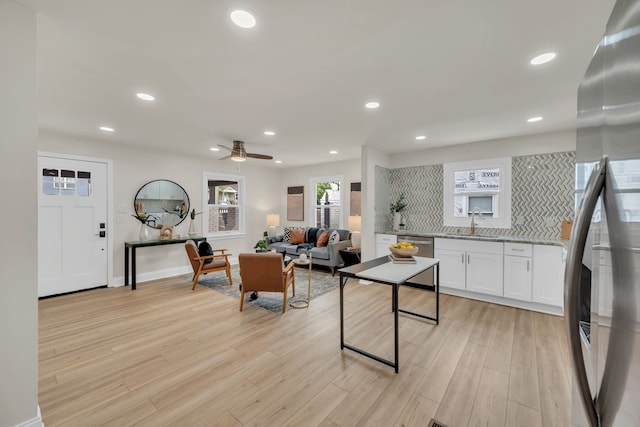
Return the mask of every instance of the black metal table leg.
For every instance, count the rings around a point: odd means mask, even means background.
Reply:
[[[341,272],[340,277],[340,340],[341,350],[345,349],[344,348],[344,302],[343,304],[344,287],[345,283],[343,274]]]
[[[132,246],[132,251],[131,249],[132,255],[131,263],[132,269],[132,279],[131,277],[132,290],[136,290],[136,248]]]
[[[439,323],[439,273],[439,264],[437,264],[436,267],[436,317],[435,321],[437,326]]]
[[[399,371],[399,327],[398,323],[399,319],[398,300],[398,295],[399,285],[397,284],[392,285],[393,293],[393,302],[394,306],[393,310],[394,314],[394,349],[395,353],[394,368],[396,373],[400,372]]]
[[[126,244],[125,246],[125,250],[124,271],[125,275],[124,280],[124,285],[127,286],[129,285],[129,248]]]

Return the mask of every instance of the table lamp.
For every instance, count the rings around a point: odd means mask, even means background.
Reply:
[[[280,225],[280,218],[279,214],[268,214],[266,218],[266,222],[269,229],[269,235],[271,236],[275,236],[276,232],[276,228]]]
[[[349,216],[348,221],[348,227],[351,232],[351,238],[352,246],[356,248],[360,248],[361,242],[361,237],[360,233],[361,229],[361,216]]]

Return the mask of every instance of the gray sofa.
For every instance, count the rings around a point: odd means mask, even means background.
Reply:
[[[322,232],[328,230],[323,228],[305,227],[305,243],[301,244],[293,244],[289,243],[288,238],[290,229],[300,227],[285,227],[285,235],[271,236],[265,238],[269,250],[275,249],[277,252],[286,254],[293,257],[297,257],[303,253],[311,255],[313,265],[321,265],[329,267],[332,273],[335,274],[335,267],[342,265],[344,262],[338,251],[351,246],[350,231],[346,229],[336,229],[341,239],[335,243],[328,243],[327,246],[319,247],[315,245]],[[335,229],[327,229],[332,231]]]

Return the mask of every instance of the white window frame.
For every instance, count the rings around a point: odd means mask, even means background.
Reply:
[[[326,176],[310,177],[308,211],[308,225],[315,227],[316,193],[316,187],[317,183],[326,182],[339,182],[340,190],[340,206],[339,223],[338,228],[343,229],[346,222],[344,217],[345,213],[345,200],[344,177],[343,175],[334,175],[330,176]]]
[[[245,180],[244,176],[231,175],[211,172],[203,172],[202,214],[201,230],[203,230],[201,234],[206,237],[226,238],[244,236],[246,233],[245,227],[246,221],[246,199],[245,195],[246,191]],[[233,230],[217,232],[208,232],[209,216],[209,208],[208,199],[209,201],[208,185],[210,180],[217,180],[234,181],[238,183],[238,202],[237,209],[239,210],[238,215],[238,230]]]
[[[491,218],[482,215],[476,222],[476,227],[487,228],[511,228],[511,168],[512,160],[509,156],[504,158],[500,158],[461,162],[447,163],[443,165],[444,190],[443,211],[443,222],[444,226],[458,227],[470,227],[470,217],[456,217],[453,215],[455,191],[455,171],[462,171],[484,169],[489,169],[500,168],[500,189],[499,193],[475,193],[474,196],[480,196],[484,194],[493,196],[494,212],[495,217]]]

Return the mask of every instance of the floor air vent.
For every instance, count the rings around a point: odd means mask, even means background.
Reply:
[[[427,427],[447,427],[446,425],[432,418],[428,424]]]

